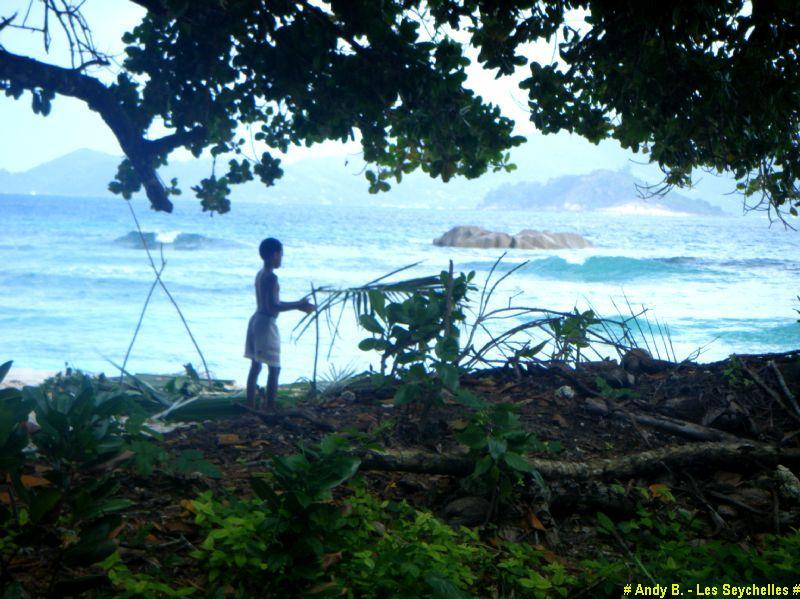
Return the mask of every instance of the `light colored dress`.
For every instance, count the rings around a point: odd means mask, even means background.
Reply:
[[[270,312],[267,298],[261,296],[262,280],[264,276],[276,277],[274,285],[278,286],[276,274],[266,275],[263,269],[256,275],[255,283],[257,306],[257,310],[251,317],[248,324],[244,356],[245,358],[267,364],[268,366],[280,368],[280,338],[276,320],[277,315]]]

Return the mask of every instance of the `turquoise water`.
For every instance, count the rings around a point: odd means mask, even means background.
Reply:
[[[142,200],[133,203],[144,230],[164,242],[165,280],[184,313],[215,375],[243,381],[249,364],[242,357],[246,324],[254,307],[253,278],[261,264],[256,249],[261,238],[275,235],[285,243],[284,267],[278,271],[283,300],[294,300],[307,293],[311,285],[356,286],[412,262],[424,262],[404,276],[438,273],[452,259],[457,270],[475,270],[481,282],[502,251],[434,247],[430,241],[453,226],[472,224],[513,233],[525,228],[577,232],[589,238],[597,247],[581,250],[547,251],[510,250],[499,270],[506,271],[528,259],[528,265],[507,279],[495,296],[498,306],[513,295],[515,304],[561,310],[590,306],[611,317],[627,301],[651,309],[649,314],[668,324],[678,359],[705,345],[700,361],[718,360],[733,352],[783,351],[800,347],[800,328],[794,308],[800,308],[800,236],[756,217],[656,217],[589,214],[395,209],[391,208],[271,205],[264,203],[237,203],[229,215],[208,217],[194,201],[179,201],[172,215],[153,213]],[[0,360],[13,358],[17,366],[46,370],[62,369],[65,362],[92,371],[114,372],[109,360],[121,363],[154,276],[144,251],[124,237],[135,229],[127,204],[122,200],[0,196],[3,223],[0,245]],[[186,362],[199,363],[197,355],[173,307],[159,289],[151,302],[128,365],[135,372],[174,372]],[[283,381],[311,375],[314,341],[313,332],[293,341],[292,331],[302,314],[290,311],[278,319],[283,341]],[[327,359],[328,334],[323,327],[320,371],[324,374],[331,366],[365,368],[372,357],[354,347],[362,336],[347,313],[341,336]]]

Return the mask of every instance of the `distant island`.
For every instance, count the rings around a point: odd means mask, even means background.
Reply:
[[[673,193],[665,198],[639,199],[634,186],[639,180],[626,171],[596,170],[590,174],[574,175],[574,171],[598,166],[598,157],[589,143],[588,148],[567,142],[554,135],[547,143],[526,144],[515,149],[513,159],[519,168],[511,173],[490,173],[473,180],[458,177],[445,184],[419,171],[408,175],[387,194],[370,195],[362,173],[363,163],[360,159],[331,156],[309,157],[281,164],[286,173],[277,186],[266,188],[256,180],[234,188],[232,199],[236,201],[266,201],[282,204],[303,204],[373,206],[430,209],[492,209],[593,210],[609,208],[619,211],[656,213],[725,214],[706,202],[688,199]],[[66,197],[111,197],[108,186],[122,157],[85,149],[81,149],[21,172],[10,172],[0,167],[0,196],[10,194]],[[192,200],[191,187],[212,172],[211,160],[204,158],[184,161],[176,160],[161,169],[162,179],[178,178],[187,202]],[[708,177],[702,181],[708,188],[708,199],[718,200],[734,186],[731,179]],[[659,176],[642,174],[645,179]],[[624,154],[614,154],[621,161]]]
[[[689,198],[674,192],[665,195],[641,198],[637,187],[642,188],[645,184],[633,176],[629,171],[596,170],[585,175],[567,175],[554,178],[544,183],[528,182],[501,185],[488,193],[479,205],[479,209],[502,210],[527,210],[581,212],[595,212],[672,216],[695,215],[712,215],[721,216],[725,214],[721,209],[702,200]]]
[[[235,187],[231,198],[235,201],[263,200],[279,204],[304,203],[323,205],[379,206],[421,208],[460,208],[464,202],[471,208],[491,189],[499,184],[501,175],[490,173],[478,180],[456,179],[446,184],[431,178],[426,173],[416,172],[403,177],[403,183],[395,185],[389,194],[369,194],[368,185],[362,173],[363,161],[354,158],[323,156],[282,163],[285,174],[276,186],[267,188],[258,180]],[[22,172],[11,172],[0,168],[0,195],[7,194],[70,197],[113,197],[107,187],[115,174],[121,157],[86,149],[81,149]],[[174,177],[178,178],[185,199],[190,200],[194,197],[190,188],[212,172],[212,163],[209,158],[193,160],[175,160],[160,170],[161,178],[166,181]]]

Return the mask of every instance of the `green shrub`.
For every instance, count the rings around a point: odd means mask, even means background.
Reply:
[[[676,507],[668,500],[654,507],[640,504],[635,518],[615,523],[603,514],[598,514],[598,531],[604,536],[612,550],[619,550],[621,541],[631,547],[631,555],[624,553],[618,559],[586,560],[582,565],[586,568],[588,576],[603,580],[606,589],[616,589],[633,577],[644,580],[651,579],[662,584],[679,581],[684,586],[743,583],[748,584],[795,584],[800,565],[800,530],[784,536],[765,536],[758,544],[743,542],[738,543],[704,537],[706,525],[693,513]]]
[[[428,289],[416,292],[403,301],[389,301],[388,295],[376,290],[369,291],[370,313],[359,317],[360,325],[374,336],[359,342],[359,348],[365,351],[378,351],[381,357],[381,373],[385,373],[387,365],[391,361],[391,375],[398,375],[402,382],[395,396],[395,402],[399,405],[411,403],[421,403],[427,411],[430,407],[441,403],[443,388],[460,398],[462,394],[459,388],[459,325],[466,319],[463,311],[475,272],[461,273],[455,278],[450,272],[442,271],[440,275],[441,289]]]
[[[571,595],[571,591],[579,586],[580,578],[577,574],[568,572],[567,568],[559,561],[545,559],[545,553],[529,544],[504,542],[498,547],[498,551],[489,555],[490,561],[484,565],[500,597],[509,597],[513,596],[542,598],[551,597],[566,597]]]
[[[35,550],[51,561],[52,585],[63,566],[87,566],[105,558],[116,550],[116,544],[108,537],[121,521],[119,513],[132,504],[119,496],[119,486],[111,469],[102,467],[104,463],[120,458],[123,451],[136,445],[147,446],[143,431],[144,413],[119,389],[105,383],[105,379],[93,379],[80,372],[69,369],[37,387],[26,387],[21,391],[10,389],[0,391],[0,477],[11,479],[10,507],[0,506],[0,523],[9,533],[4,539],[0,553],[4,573],[6,560],[22,549]],[[41,480],[23,481],[21,473],[26,464],[34,461],[45,466]],[[21,422],[27,420],[30,410],[34,411],[40,429],[30,437]],[[7,370],[7,364],[0,368],[0,381]]]
[[[333,571],[350,597],[463,597],[475,585],[479,577],[476,567],[483,551],[476,532],[463,527],[457,530],[440,521],[428,512],[416,510],[404,502],[381,501],[359,490],[347,502],[352,509],[350,533],[345,539],[342,558]]]
[[[194,556],[208,564],[210,581],[217,585],[224,576],[224,584],[233,586],[241,597],[262,591],[282,592],[295,587],[301,580],[306,586],[326,577],[321,565],[323,555],[339,547],[348,516],[345,511],[331,500],[331,490],[354,475],[361,461],[340,452],[342,440],[329,436],[316,447],[306,448],[300,454],[273,457],[271,475],[267,478],[254,478],[251,483],[258,499],[244,500],[232,497],[222,503],[215,501],[208,492],[194,502],[198,522],[208,535]]]
[[[473,472],[464,480],[464,484],[470,491],[490,496],[494,499],[496,504],[508,501],[513,497],[518,486],[526,475],[531,475],[543,488],[545,483],[539,474],[523,456],[524,453],[535,451],[556,451],[560,449],[559,444],[540,441],[534,433],[526,431],[522,426],[518,416],[514,412],[516,408],[510,404],[482,404],[481,409],[473,413],[465,429],[456,434],[456,438],[469,448],[468,457],[476,464]]]
[[[103,561],[100,565],[106,572],[113,588],[113,597],[125,599],[130,598],[153,597],[166,598],[185,597],[194,594],[195,589],[191,587],[182,587],[174,590],[171,585],[152,576],[142,573],[134,573],[123,563],[119,552],[114,552]]]

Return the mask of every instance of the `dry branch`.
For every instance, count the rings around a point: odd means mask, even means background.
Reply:
[[[743,369],[757,385],[761,388],[792,417],[797,421],[800,422],[800,415],[792,411],[783,400],[780,394],[766,384],[756,372],[747,366],[747,364],[738,356]]]
[[[800,407],[794,395],[789,388],[780,369],[777,365],[774,360],[769,360],[768,365],[775,374],[781,388],[781,389],[792,407],[796,415],[800,417]]]

